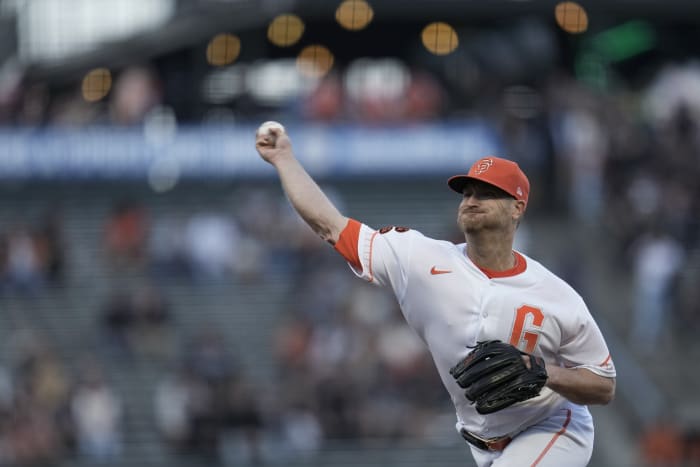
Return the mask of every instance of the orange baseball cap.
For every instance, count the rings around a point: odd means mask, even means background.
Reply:
[[[449,178],[447,183],[451,189],[461,194],[466,183],[469,179],[478,180],[493,185],[509,194],[518,200],[522,200],[527,204],[530,188],[529,180],[516,162],[493,156],[489,156],[478,160],[471,167],[467,175],[456,175]]]

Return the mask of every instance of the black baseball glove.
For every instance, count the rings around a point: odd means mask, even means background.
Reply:
[[[476,410],[481,414],[489,414],[503,409],[517,402],[523,401],[537,396],[547,380],[547,373],[543,359],[521,351],[515,347],[497,340],[479,342],[465,358],[449,371],[460,387],[464,388],[466,398],[476,405]],[[530,369],[526,366],[523,355],[529,357]]]

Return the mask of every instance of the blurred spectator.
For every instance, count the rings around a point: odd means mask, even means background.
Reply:
[[[20,222],[16,224],[7,231],[0,230],[0,292],[4,290],[25,294],[34,295],[38,292],[47,284],[57,285],[61,283],[64,274],[65,250],[59,212],[55,211],[40,219],[37,224],[33,225]]]
[[[26,87],[24,93],[22,103],[17,115],[16,121],[19,125],[37,127],[46,123],[47,115],[50,99],[50,93],[48,87],[45,83],[35,83]]]
[[[345,79],[348,98],[348,107],[352,118],[370,125],[379,125],[400,122],[404,116],[403,102],[410,80],[410,72],[400,60],[392,58],[374,60],[362,58],[355,61],[349,65]]]
[[[331,72],[319,81],[315,88],[305,100],[303,111],[306,117],[312,120],[317,120],[330,122],[342,119],[345,108],[345,97],[342,82],[342,78],[336,73]]]
[[[133,329],[134,336],[133,340],[139,354],[159,358],[166,358],[172,355],[172,315],[169,304],[159,289],[151,286],[144,286],[134,294],[133,301],[134,324]]]
[[[218,386],[226,384],[236,373],[237,368],[233,356],[229,354],[224,336],[220,331],[212,327],[206,327],[198,332],[185,348],[184,360],[186,368],[190,371],[198,378],[213,386]]]
[[[130,295],[124,291],[119,291],[111,294],[101,306],[100,314],[101,326],[105,334],[106,341],[105,342],[107,351],[114,354],[118,357],[130,357],[132,351],[131,340],[131,330],[134,324],[135,318],[135,312],[133,303]]]
[[[667,420],[659,420],[646,427],[640,438],[640,447],[642,460],[644,467],[681,467],[684,454],[683,435],[678,426]]]
[[[404,118],[408,121],[431,121],[438,120],[443,116],[446,99],[444,90],[436,79],[433,74],[423,70],[413,70],[411,76],[410,81],[405,93],[404,106]]]
[[[59,354],[44,337],[30,329],[13,333],[8,341],[7,354],[10,358],[12,369],[0,368],[0,453],[0,464],[5,465],[51,465],[65,457],[69,452],[72,434],[65,413],[69,400],[69,387],[71,382]]]
[[[550,112],[551,137],[556,158],[555,163],[557,188],[560,196],[567,202],[565,208],[578,220],[594,225],[602,214],[605,191],[605,177],[604,170],[609,153],[609,129],[602,120],[601,116],[611,105],[604,102],[603,96],[598,95],[575,81],[560,78],[552,81],[550,92]],[[604,107],[605,111],[598,110]]]
[[[163,438],[174,451],[184,453],[193,453],[228,465],[234,462],[258,463],[262,458],[260,442],[263,434],[263,420],[258,391],[246,378],[226,350],[226,345],[222,335],[215,330],[205,329],[195,337],[194,341],[186,349],[184,364],[159,382],[154,397],[157,423]]]
[[[297,372],[304,373],[306,370],[306,357],[308,353],[313,330],[313,326],[312,322],[304,317],[302,313],[296,313],[300,316],[295,316],[282,323],[275,334],[274,339],[274,346],[275,352],[282,374]]]
[[[5,275],[9,288],[23,293],[34,294],[44,285],[44,277],[39,257],[34,240],[28,228],[20,226],[9,232],[7,244],[7,259]]]
[[[695,122],[700,122],[700,63],[695,59],[684,63],[674,63],[663,66],[658,72],[643,95],[643,103],[646,116],[657,130],[663,131],[678,123],[677,129],[691,130]],[[679,132],[697,138],[697,132]]]
[[[164,379],[158,382],[154,396],[154,408],[157,425],[165,441],[177,452],[184,452],[193,436],[191,422],[194,402],[196,398],[197,384],[192,373],[180,367],[176,372],[166,375]]]
[[[313,262],[317,257],[312,253],[320,250],[317,241],[310,242],[306,239],[315,236],[281,197],[272,195],[269,191],[258,188],[250,188],[241,193],[236,208],[236,212],[245,246],[238,249],[239,259],[246,269],[239,269],[239,273],[254,279],[264,272],[276,272],[280,271],[293,275],[294,271],[300,270],[304,261]]]
[[[234,221],[221,214],[212,212],[196,214],[189,219],[185,231],[185,245],[187,258],[194,278],[199,281],[221,281],[233,273],[237,259],[239,239],[239,231]]]
[[[90,360],[83,367],[71,401],[71,412],[75,427],[78,452],[87,462],[109,462],[118,460],[122,450],[122,424],[123,409],[121,400],[107,383],[101,366],[95,361]]]
[[[671,299],[671,286],[683,263],[683,251],[681,245],[672,237],[662,231],[660,227],[655,227],[638,241],[632,248],[634,257],[634,314],[630,337],[632,344],[642,351],[647,352],[653,352],[658,348],[659,340],[664,330],[664,323],[669,316],[673,316],[669,306]]]
[[[694,205],[695,187],[686,180],[689,174],[694,180],[696,175],[686,173],[686,178],[679,180],[666,180],[662,189],[661,210],[662,218],[666,225],[667,231],[677,239],[685,249],[692,249],[697,239],[697,223],[694,213]]]
[[[104,235],[104,245],[111,265],[125,267],[141,266],[146,259],[145,255],[147,248],[149,221],[146,211],[141,203],[129,200],[124,200],[115,204],[105,224]]]
[[[152,270],[157,277],[166,278],[188,277],[198,282],[214,281],[219,282],[235,276],[245,280],[257,280],[265,266],[263,258],[264,250],[260,238],[251,233],[234,218],[230,218],[219,211],[197,213],[181,219],[154,219],[149,242],[149,256]],[[245,201],[239,205],[247,206]]]
[[[40,409],[51,414],[58,414],[67,402],[69,396],[70,380],[62,361],[59,361],[57,350],[45,345],[37,348],[35,352],[27,357],[21,370],[18,382],[24,385],[34,404]]]
[[[570,175],[569,179],[571,211],[578,219],[591,225],[596,225],[600,217],[603,204],[604,189],[603,182],[603,170],[608,151],[608,139],[607,130],[595,115],[589,112],[578,110],[571,113],[564,123],[565,157],[569,158]]]
[[[110,104],[111,121],[119,125],[132,125],[141,123],[148,112],[160,104],[162,92],[160,82],[154,71],[146,67],[130,67],[121,72],[115,82]]]
[[[700,251],[696,251],[687,259],[687,266],[680,272],[675,291],[675,299],[673,307],[677,321],[675,330],[675,334],[683,337],[690,342],[694,342],[700,327],[700,287],[697,286],[700,284]]]
[[[313,410],[305,403],[300,403],[288,406],[281,416],[282,433],[285,447],[289,452],[294,459],[309,460],[320,451],[324,437],[322,426]]]
[[[54,127],[84,127],[104,120],[104,112],[102,104],[89,102],[84,99],[81,89],[77,89],[55,95],[51,99],[49,104],[48,115],[49,124]]]
[[[218,447],[220,436],[220,419],[221,415],[217,410],[215,399],[215,392],[211,384],[200,376],[192,374],[193,378],[188,385],[189,389],[187,409],[188,421],[188,432],[189,436],[186,440],[186,452],[194,453],[204,457],[209,460],[216,460],[219,454]]]
[[[30,396],[24,393],[19,393],[16,399],[14,409],[9,420],[9,433],[7,445],[12,465],[31,465],[50,464],[61,458],[63,451],[60,435],[52,418],[53,414],[43,411],[33,403]]]
[[[360,389],[361,381],[348,372],[344,372],[322,377],[316,381],[313,393],[309,395],[318,402],[318,416],[324,433],[327,439],[339,440],[346,440],[364,437],[360,423],[365,393]]]
[[[261,442],[264,428],[261,410],[259,406],[257,390],[240,374],[239,377],[231,380],[221,395],[219,409],[222,416],[218,451],[225,465],[229,465],[234,461],[257,465],[262,462]]]
[[[324,77],[304,102],[304,116],[310,119],[331,122],[346,119],[356,113],[355,118],[362,120],[393,122],[398,121],[430,121],[445,117],[446,93],[434,74],[422,69],[407,70],[400,64],[389,61],[373,63],[366,61],[358,60],[349,75],[344,78],[337,73],[331,73]],[[349,88],[349,96],[345,91]]]
[[[100,325],[106,337],[106,350],[118,357],[146,356],[160,358],[165,358],[172,355],[172,345],[171,326],[172,316],[169,305],[159,289],[149,286],[143,286],[135,292],[127,291],[118,291],[111,294],[103,304],[100,314]]]
[[[170,279],[177,278],[188,277],[189,271],[189,267],[187,255],[185,247],[185,226],[186,220],[182,220],[173,218],[156,217],[153,220],[149,238],[148,255],[150,259],[150,265],[154,274],[158,278]]]
[[[49,283],[53,285],[62,285],[65,278],[66,268],[66,244],[63,231],[63,216],[59,207],[52,207],[44,213],[35,230],[35,242],[39,261]]]

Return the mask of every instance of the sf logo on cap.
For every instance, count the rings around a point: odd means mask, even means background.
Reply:
[[[487,171],[493,164],[493,160],[490,158],[485,158],[480,160],[475,164],[474,171],[475,175],[479,175]]]

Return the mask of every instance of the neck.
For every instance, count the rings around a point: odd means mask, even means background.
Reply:
[[[495,234],[492,232],[483,232],[466,234],[467,248],[466,253],[469,258],[479,267],[495,271],[504,271],[515,267],[515,259],[512,248],[513,242],[513,237],[512,233],[503,232],[502,234]]]

